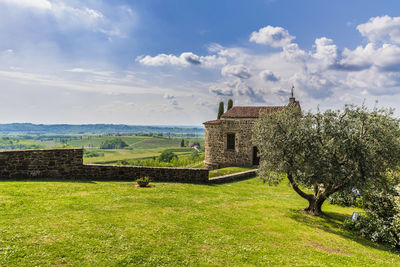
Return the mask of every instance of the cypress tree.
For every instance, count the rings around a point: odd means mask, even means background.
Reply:
[[[233,106],[233,101],[234,100],[230,99],[229,98],[227,106],[227,110],[231,109]]]
[[[217,119],[220,119],[221,116],[224,112],[224,102],[221,101],[219,104],[218,113]]]

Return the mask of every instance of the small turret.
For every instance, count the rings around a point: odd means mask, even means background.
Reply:
[[[289,105],[296,105],[300,106],[299,101],[296,101],[296,100],[294,96],[294,87],[292,84],[291,93],[291,97],[289,99]]]

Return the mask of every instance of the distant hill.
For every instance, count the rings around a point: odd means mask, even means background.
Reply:
[[[135,125],[113,124],[83,124],[79,125],[65,124],[43,124],[21,123],[12,123],[8,124],[0,124],[0,134],[77,134],[110,134],[125,133],[129,134],[148,133],[156,133],[169,135],[170,134],[185,134],[204,135],[204,128],[199,126],[149,126]]]

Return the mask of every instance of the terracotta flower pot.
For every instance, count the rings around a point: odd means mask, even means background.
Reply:
[[[140,186],[138,187],[146,187],[149,183],[150,182],[144,181],[139,181],[136,183]]]

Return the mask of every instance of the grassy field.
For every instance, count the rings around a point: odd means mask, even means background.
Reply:
[[[82,136],[78,138],[72,139],[66,139],[66,144],[72,146],[76,147],[95,148],[99,148],[102,142],[108,139],[116,138],[120,138],[129,145],[129,148],[134,150],[153,149],[161,148],[180,147],[181,141],[183,139],[188,143],[199,142],[203,147],[204,143],[204,138],[189,138],[173,137],[169,138],[165,137],[136,136],[121,136],[119,137],[103,135],[101,136]]]
[[[204,137],[174,137],[152,136],[121,136],[99,135],[84,135],[80,136],[76,136],[46,136],[39,140],[34,140],[22,139],[25,137],[0,137],[0,149],[35,149],[64,147],[82,147],[89,151],[98,152],[103,156],[88,157],[84,156],[84,163],[113,164],[118,164],[118,162],[124,160],[131,161],[147,159],[157,157],[166,149],[173,151],[178,156],[188,156],[192,154],[194,150],[187,145],[198,142],[204,149]],[[130,146],[124,149],[100,149],[100,145],[106,140],[115,138],[120,138]],[[181,140],[184,139],[186,147],[181,148]]]
[[[11,139],[7,137],[0,137],[0,149],[5,149],[3,150],[12,149],[37,149],[46,148],[44,147],[46,146],[39,142],[37,142],[30,140]]]
[[[383,246],[374,244],[342,229],[341,220],[352,213],[355,208],[345,208],[325,204],[323,209],[331,218],[318,218],[305,215],[297,211],[307,204],[284,183],[276,187],[270,187],[256,178],[235,183],[219,185],[200,185],[169,183],[154,183],[152,188],[138,188],[129,182],[63,181],[0,181],[0,266],[34,266],[38,265],[91,266],[119,266],[123,265],[162,266],[207,266],[211,265],[230,266],[372,266],[399,266],[400,256]]]
[[[161,152],[165,150],[165,148],[157,148],[145,150],[135,151],[123,149],[113,149],[93,150],[104,153],[104,156],[96,157],[84,157],[84,163],[112,164],[114,164],[120,160],[134,160],[150,158],[160,156]],[[178,156],[185,156],[189,155],[193,152],[193,148],[176,149],[172,147],[171,150]]]
[[[193,152],[193,148],[187,147],[181,148],[180,146],[182,138],[149,137],[145,136],[126,136],[120,137],[129,145],[129,149],[92,149],[100,146],[101,143],[108,138],[113,138],[115,137],[99,136],[101,137],[96,136],[92,137],[83,136],[82,139],[70,140],[67,144],[71,146],[91,148],[91,150],[104,153],[104,156],[98,157],[84,157],[84,163],[114,164],[121,160],[134,160],[145,159],[159,156],[164,150],[169,149],[174,152],[178,156],[188,156]],[[193,139],[186,139],[187,143],[199,142],[204,147],[204,138],[199,138]]]

